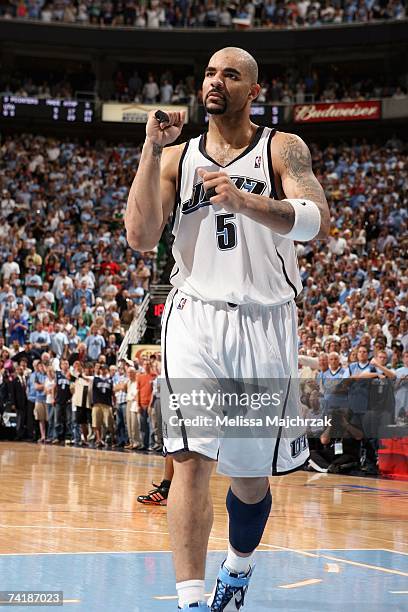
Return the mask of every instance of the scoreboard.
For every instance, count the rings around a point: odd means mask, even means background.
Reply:
[[[145,340],[153,343],[159,340],[161,331],[162,317],[164,311],[166,298],[157,296],[151,298],[148,309],[146,315],[147,328],[145,336]]]
[[[32,97],[26,97],[14,95],[5,95],[0,97],[0,118],[4,120],[25,119],[54,121],[58,122],[91,123],[94,121],[94,102],[63,99],[55,99],[49,98],[43,99]]]

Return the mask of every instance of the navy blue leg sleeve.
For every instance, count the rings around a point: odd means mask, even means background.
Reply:
[[[269,516],[272,504],[272,497],[269,489],[264,499],[256,504],[245,504],[235,496],[230,487],[227,496],[226,505],[229,516],[229,541],[232,547],[237,551],[243,553],[250,553],[256,549],[260,542]]]

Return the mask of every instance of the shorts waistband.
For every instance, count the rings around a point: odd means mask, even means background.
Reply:
[[[279,308],[288,304],[289,304],[295,301],[292,299],[288,299],[280,303],[272,304],[264,304],[256,302],[246,302],[238,304],[234,302],[220,299],[221,300],[204,300],[201,298],[191,294],[185,292],[183,289],[173,288],[169,295],[173,298],[177,296],[188,298],[194,301],[199,302],[203,304],[209,304],[219,308],[227,307],[233,309],[242,309],[250,307],[267,308],[267,309],[274,308]]]

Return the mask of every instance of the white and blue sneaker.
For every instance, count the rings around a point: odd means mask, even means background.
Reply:
[[[232,610],[237,611],[241,609],[244,605],[244,601],[249,584],[250,579],[254,570],[254,566],[250,567],[247,573],[236,573],[230,572],[224,565],[225,561],[221,566],[217,579],[216,585],[214,590],[208,601],[208,606],[212,612],[219,612]]]
[[[210,612],[210,609],[206,602],[197,602],[195,603],[187,604],[182,608],[177,608],[180,610],[186,610],[193,609],[197,612]]]

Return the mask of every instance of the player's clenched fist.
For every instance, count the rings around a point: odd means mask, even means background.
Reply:
[[[232,212],[238,212],[244,208],[244,195],[234,184],[226,173],[222,172],[208,172],[202,169],[198,169],[198,174],[203,180],[204,189],[209,197],[209,201],[213,204],[219,205]]]
[[[146,126],[146,136],[152,143],[163,147],[175,141],[178,137],[180,135],[185,118],[185,111],[177,112],[167,112],[169,120],[168,122],[161,122],[156,118],[155,113],[158,111],[151,111],[148,115],[148,120]]]

